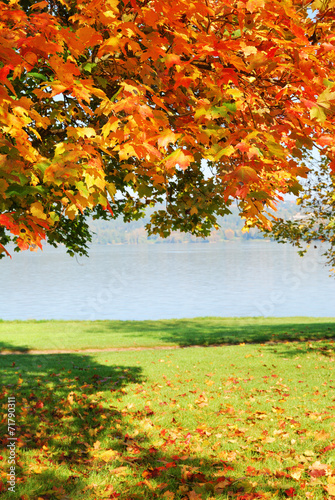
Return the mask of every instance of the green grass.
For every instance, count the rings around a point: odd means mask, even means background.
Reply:
[[[177,319],[156,321],[8,321],[0,322],[0,349],[42,350],[47,349],[74,349],[134,347],[204,345],[227,343],[235,344],[244,342],[248,343],[253,342],[260,343],[268,341],[318,339],[335,337],[335,318],[316,318],[300,317],[278,318],[214,318]]]
[[[258,344],[200,348],[171,351],[139,351],[86,354],[9,355],[2,357],[1,403],[5,415],[7,398],[11,394],[16,396],[17,478],[16,494],[6,492],[6,486],[0,495],[2,499],[46,500],[118,498],[124,500],[160,498],[168,500],[232,499],[245,500],[257,498],[280,499],[289,498],[321,500],[328,497],[335,482],[335,343],[331,340],[310,342],[294,342],[262,345]],[[313,324],[312,333],[322,332],[323,325],[331,325],[331,320],[301,324],[291,320],[276,320],[263,320],[264,331],[285,334],[283,325],[295,327],[296,336]],[[239,340],[253,340],[257,338],[255,323],[251,323],[249,334],[246,321],[239,320]],[[6,483],[8,449],[3,438],[0,453],[2,457],[0,479]],[[217,328],[223,330],[224,320],[206,319],[207,325],[217,323]],[[7,435],[7,423],[4,417],[0,427],[0,436]],[[164,338],[162,332],[154,338]]]

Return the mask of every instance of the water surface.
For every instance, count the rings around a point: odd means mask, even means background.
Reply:
[[[62,248],[48,248],[41,252],[24,252],[13,255],[13,259],[1,259],[0,264],[1,281],[0,304],[0,319],[138,319],[158,319],[211,316],[335,316],[335,279],[329,277],[329,268],[325,268],[320,249],[313,249],[303,258],[298,256],[295,249],[290,246],[261,240],[209,243],[120,246],[92,246],[89,258],[70,258]]]

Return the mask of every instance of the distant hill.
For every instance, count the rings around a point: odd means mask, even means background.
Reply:
[[[162,238],[156,235],[148,237],[144,226],[150,221],[150,215],[154,210],[148,211],[145,217],[139,220],[126,223],[120,218],[111,221],[93,220],[89,224],[93,234],[92,242],[96,244],[131,244],[178,243],[189,242],[194,243],[206,241],[211,242],[217,242],[226,240],[243,239],[263,239],[263,235],[258,230],[254,228],[247,233],[242,233],[243,222],[238,214],[237,208],[231,208],[233,214],[217,219],[220,227],[219,230],[213,230],[210,236],[204,239],[195,237],[186,233],[174,232],[167,238]],[[285,201],[279,207],[276,216],[288,219],[292,218],[299,213],[299,208],[294,201]]]

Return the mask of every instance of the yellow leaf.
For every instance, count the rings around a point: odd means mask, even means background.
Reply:
[[[45,470],[48,468],[48,467],[41,465],[34,464],[29,466],[29,472],[32,472],[36,474],[40,474]]]
[[[326,116],[324,112],[321,108],[320,106],[315,106],[310,109],[310,117],[311,119],[315,118],[318,121],[322,123],[326,120]]]
[[[303,454],[304,455],[307,457],[311,457],[314,456],[314,452],[310,450],[306,450]]]
[[[235,152],[235,148],[232,146],[230,145],[226,147],[221,149],[216,155],[215,157],[215,161],[218,161],[223,155],[229,157]]]
[[[74,397],[75,392],[74,394],[74,392],[70,392],[67,397],[67,402],[71,405],[73,405]]]
[[[60,156],[66,151],[65,144],[65,143],[61,142],[57,144],[55,148],[55,158],[56,156]]]
[[[69,127],[68,126],[67,131],[69,137],[79,138],[83,138],[87,137],[88,138],[95,137],[96,135],[96,131],[91,127],[79,127],[77,128],[73,127]]]
[[[44,213],[43,206],[41,202],[35,202],[31,205],[30,209],[30,213],[31,212],[33,216],[43,220],[46,220],[47,218],[46,214]]]
[[[115,184],[111,183],[107,183],[109,184],[106,184],[106,188],[108,192],[112,199],[113,201],[114,199],[114,197],[116,193],[116,189]]]
[[[66,209],[65,212],[65,214],[70,220],[74,220],[76,216],[77,215],[79,210],[74,204],[70,204]]]
[[[118,453],[114,450],[111,449],[106,451],[100,455],[100,459],[101,459],[107,463],[108,462],[115,458],[115,457],[117,454]]]
[[[260,9],[264,8],[264,5],[265,1],[263,0],[248,0],[248,2],[246,4],[246,9],[250,11],[252,13]]]
[[[303,469],[298,469],[300,470],[295,470],[295,471],[291,473],[291,477],[296,480],[299,480],[300,479],[303,472]]]
[[[138,156],[132,145],[128,143],[124,143],[120,148],[119,155],[119,159],[122,160],[126,160],[130,157],[133,156],[138,157]]]
[[[330,496],[335,496],[335,484],[329,484],[325,486],[326,491],[327,491]]]
[[[284,148],[279,144],[273,141],[268,141],[266,144],[268,148],[268,149],[271,154],[280,158],[286,158],[286,154]]]
[[[104,138],[107,138],[109,134],[111,131],[114,132],[116,131],[119,125],[119,121],[118,118],[113,116],[109,120],[102,128],[102,134]]]

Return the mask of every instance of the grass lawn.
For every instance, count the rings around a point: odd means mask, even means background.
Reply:
[[[39,350],[50,349],[74,349],[134,347],[202,345],[225,343],[237,344],[254,342],[259,343],[274,340],[297,340],[329,338],[335,338],[335,318],[310,318],[306,317],[266,318],[259,317],[249,318],[222,318],[209,317],[205,318],[161,320],[157,321],[7,321],[0,321],[0,349],[26,350],[31,349]]]
[[[3,415],[0,428],[1,450],[0,499],[45,500],[113,499],[128,500],[159,498],[167,500],[234,499],[240,500],[293,498],[318,500],[335,498],[335,345],[332,339],[312,341],[191,348],[171,351],[136,351],[78,354],[12,354],[1,357],[1,400]],[[293,335],[305,337],[334,335],[333,321],[287,319],[279,320],[258,320],[259,338],[256,320],[221,320],[212,318],[171,322],[171,328],[164,331],[163,322],[148,334],[138,325],[136,340],[143,345],[191,343],[186,324],[192,324],[196,343],[206,342],[206,335],[200,332],[201,320],[212,333],[208,342],[234,338],[227,325],[235,323],[238,340],[276,339]],[[7,442],[7,400],[10,395],[16,397],[16,493],[7,492],[8,453]],[[104,338],[109,347],[117,339],[109,321],[90,325],[93,343],[93,330],[105,325]],[[52,347],[41,333],[41,339],[27,337],[25,346],[38,348]],[[132,345],[129,323],[122,328],[118,345]],[[81,338],[79,323],[69,345],[76,339],[80,346],[90,346],[88,332]],[[12,334],[3,342],[4,346],[23,346]],[[27,329],[44,328],[61,323],[28,323]],[[24,323],[2,323],[1,328],[18,326],[23,331]],[[81,331],[90,328],[86,322]]]

